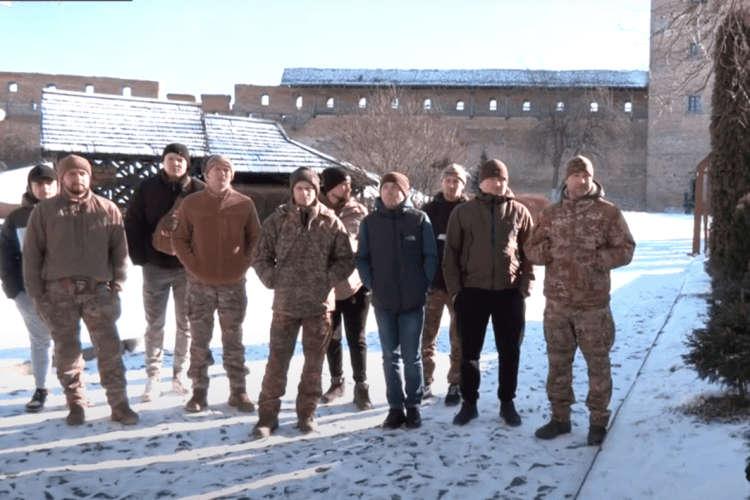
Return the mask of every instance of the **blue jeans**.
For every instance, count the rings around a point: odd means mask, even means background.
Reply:
[[[387,394],[387,400],[391,409],[398,409],[416,407],[420,405],[423,393],[423,368],[421,356],[421,336],[424,318],[424,308],[402,313],[397,313],[374,308],[374,313],[378,327],[380,340],[383,356],[383,364]],[[401,379],[401,363],[402,357],[404,366],[405,394]]]

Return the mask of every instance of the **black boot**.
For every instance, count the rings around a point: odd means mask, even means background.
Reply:
[[[468,424],[471,420],[478,417],[478,414],[476,402],[463,401],[461,408],[458,414],[456,414],[453,420],[453,424],[461,426]]]
[[[513,401],[509,400],[510,401],[502,401],[501,403],[500,416],[503,418],[507,425],[514,427],[520,426],[522,422],[520,415],[516,411]]]

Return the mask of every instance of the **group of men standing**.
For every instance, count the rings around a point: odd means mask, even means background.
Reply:
[[[549,360],[548,393],[552,408],[552,420],[535,433],[540,440],[571,432],[572,361],[579,346],[589,367],[589,444],[600,444],[606,435],[612,386],[608,355],[614,341],[614,324],[609,307],[609,271],[632,260],[635,244],[619,209],[603,199],[603,188],[593,180],[593,164],[579,155],[568,163],[560,201],[544,211],[535,225],[529,212],[508,187],[508,169],[500,160],[489,160],[478,168],[479,190],[471,200],[464,192],[469,174],[460,165],[452,164],[442,172],[442,191],[420,210],[411,205],[409,178],[395,171],[382,176],[379,196],[371,213],[353,195],[350,175],[344,168],[327,168],[320,176],[303,166],[290,174],[290,199],[261,224],[252,200],[233,189],[234,165],[228,157],[210,156],[203,165],[204,183],[189,175],[190,155],[185,145],[169,144],[162,154],[163,169],[136,187],[124,220],[115,204],[91,192],[91,163],[73,154],[59,161],[55,170],[42,165],[32,168],[23,207],[6,220],[0,240],[3,289],[14,299],[29,328],[37,389],[26,410],[39,411],[45,403],[50,338],[54,339],[57,374],[68,401],[70,426],[84,423],[86,403],[78,324],[82,318],[91,334],[113,420],[129,425],[139,420],[128,404],[117,326],[128,251],[134,264],[142,266],[147,384],[142,400],[148,403],[160,395],[167,302],[172,292],[177,327],[172,378],[172,390],[189,397],[185,410],[196,413],[207,407],[208,369],[213,362],[210,346],[216,312],[222,332],[223,362],[230,385],[229,405],[247,413],[256,409],[247,393],[242,324],[247,310],[246,273],[252,265],[262,283],[274,292],[269,354],[258,403],[258,420],[252,432],[255,437],[267,437],[278,428],[281,398],[285,393],[289,367],[301,329],[304,363],[295,401],[299,429],[304,433],[317,432],[316,407],[345,395],[342,341],[345,329],[353,373],[355,406],[362,411],[372,408],[366,374],[366,320],[371,304],[379,331],[389,410],[383,428],[419,428],[421,399],[432,396],[438,331],[444,306],[449,309],[451,353],[446,406],[462,405],[452,422],[464,426],[478,416],[481,350],[491,318],[498,355],[500,417],[511,427],[523,423],[514,405],[525,320],[525,303],[534,282],[534,265],[546,265],[544,328]],[[321,375],[327,356],[331,378],[330,388],[323,394]]]

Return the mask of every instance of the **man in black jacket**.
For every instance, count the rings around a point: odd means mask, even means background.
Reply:
[[[23,279],[22,250],[23,235],[31,212],[39,201],[54,197],[58,194],[58,176],[54,169],[42,163],[29,170],[27,188],[22,197],[22,206],[10,213],[0,231],[0,278],[5,295],[14,301],[24,321],[29,333],[31,352],[31,365],[36,385],[36,389],[30,402],[26,404],[26,411],[34,413],[41,410],[45,404],[48,393],[46,386],[46,377],[51,365],[51,350],[52,340],[49,326],[40,317],[33,302],[25,290]]]
[[[450,319],[449,335],[451,348],[450,355],[450,367],[447,377],[449,386],[445,401],[445,406],[456,406],[461,402],[460,383],[461,343],[457,330],[452,298],[448,293],[442,270],[442,259],[448,222],[453,209],[468,200],[464,193],[468,174],[461,165],[453,163],[442,171],[442,190],[428,203],[422,209],[429,217],[436,238],[439,260],[438,270],[432,286],[428,291],[422,337],[422,350],[424,381],[424,399],[432,396],[431,386],[434,380],[435,362],[438,335],[444,307],[448,308]]]
[[[175,307],[176,334],[174,354],[172,388],[180,395],[188,395],[189,391],[185,386],[185,375],[189,360],[191,336],[187,310],[187,277],[185,269],[173,252],[166,253],[155,248],[153,242],[154,235],[161,219],[173,212],[176,203],[185,197],[204,188],[204,183],[188,174],[190,156],[188,148],[181,144],[173,143],[166,146],[162,155],[163,168],[156,175],[141,182],[135,190],[128,207],[125,219],[125,226],[130,257],[133,263],[143,267],[143,296],[147,327],[144,338],[146,371],[148,378],[142,401],[149,402],[160,396],[161,369],[164,356],[163,346],[167,304],[171,288]]]

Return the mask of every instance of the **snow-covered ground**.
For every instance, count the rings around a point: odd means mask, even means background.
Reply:
[[[584,403],[587,387],[585,364],[579,354],[575,367],[575,391],[580,401],[573,407],[573,433],[549,442],[536,440],[533,431],[549,419],[545,388],[547,364],[541,324],[543,304],[541,267],[536,288],[527,302],[527,329],[523,345],[516,405],[524,419],[522,427],[508,428],[499,418],[496,396],[497,360],[491,334],[483,352],[480,417],[463,428],[451,425],[456,409],[443,406],[449,350],[446,313],[439,341],[437,397],[424,402],[422,428],[384,433],[379,427],[387,411],[378,339],[374,318],[368,322],[369,374],[374,410],[358,413],[351,402],[353,384],[349,378],[345,400],[318,409],[319,435],[301,436],[295,427],[294,401],[302,359],[300,348],[293,361],[278,432],[266,440],[252,441],[249,434],[258,416],[240,414],[226,404],[228,385],[222,366],[213,366],[208,411],[196,415],[183,412],[184,399],[170,392],[151,404],[139,403],[146,379],[142,352],[125,353],[130,401],[142,420],[135,428],[112,423],[94,362],[88,362],[86,376],[93,407],[87,411],[87,424],[76,429],[65,426],[65,400],[53,373],[49,380],[53,392],[43,413],[27,414],[23,408],[35,386],[23,363],[28,357],[28,338],[12,301],[0,299],[1,328],[0,367],[0,498],[61,500],[67,498],[116,499],[274,499],[360,498],[365,499],[665,499],[747,499],[750,489],[744,477],[745,424],[704,424],[675,410],[698,397],[721,389],[701,381],[682,361],[685,336],[704,322],[709,283],[703,269],[704,256],[691,257],[692,217],[672,214],[625,213],[638,244],[633,264],[613,273],[612,307],[618,329],[613,353],[614,417],[603,448],[585,446],[588,416]],[[268,350],[271,295],[250,271],[248,283],[250,302],[244,327],[250,396],[257,399]],[[140,269],[132,267],[122,296],[124,312],[118,324],[122,338],[137,338],[144,331]],[[0,175],[0,201],[18,202],[25,183],[24,171]],[[221,360],[221,344],[214,340],[214,359]],[[167,345],[173,341],[173,323],[169,323]],[[165,376],[170,373],[171,356],[167,356]]]

